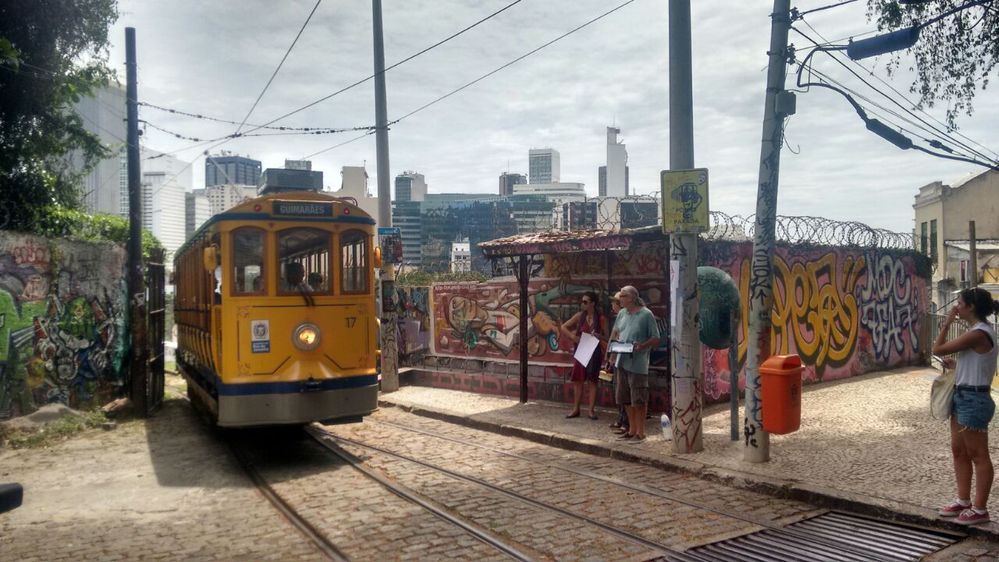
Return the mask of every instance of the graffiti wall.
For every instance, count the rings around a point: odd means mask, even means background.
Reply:
[[[0,231],[0,420],[26,414],[47,403],[59,402],[74,407],[93,405],[110,396],[123,382],[122,364],[125,352],[125,253],[115,245],[54,240]]]
[[[396,287],[396,294],[397,316],[399,324],[398,350],[403,359],[411,355],[424,353],[429,350],[430,336],[430,287]]]
[[[580,310],[579,302],[584,292],[594,291],[601,297],[603,313],[609,314],[608,287],[618,288],[628,284],[635,285],[658,318],[664,318],[666,309],[666,285],[663,273],[667,254],[657,245],[648,244],[643,251],[617,253],[617,257],[610,257],[603,252],[592,254],[570,254],[546,258],[545,277],[531,278],[528,288],[528,352],[532,364],[571,366],[574,348],[572,340],[561,334],[559,327]],[[509,361],[519,361],[519,323],[520,315],[519,284],[513,277],[495,279],[481,283],[442,283],[433,285],[433,353],[438,355]],[[660,355],[665,356],[665,341]],[[661,356],[658,362],[666,366]]]
[[[917,363],[922,360],[927,342],[920,342],[921,322],[928,309],[929,266],[923,257],[910,252],[829,248],[779,247],[774,256],[774,307],[772,317],[772,354],[799,354],[806,368],[803,377],[806,382],[838,379],[863,373]],[[751,245],[716,242],[705,245],[704,261],[729,273],[738,285],[742,296],[742,324],[739,331],[738,368],[740,372],[740,388],[744,388],[744,365],[746,356]],[[729,351],[704,349],[705,393],[707,401],[715,401],[728,396],[730,384]]]
[[[772,334],[773,354],[798,353],[806,366],[805,381],[831,380],[921,362],[927,343],[920,340],[922,318],[928,307],[929,265],[923,257],[911,252],[804,246],[779,246],[774,257],[775,295]],[[606,300],[608,291],[629,284],[637,286],[658,320],[664,335],[668,307],[665,275],[666,243],[647,243],[634,251],[568,254],[546,257],[544,276],[530,279],[528,307],[528,349],[531,364],[571,366],[572,343],[560,335],[558,327],[579,309],[579,299],[584,291],[594,290]],[[432,288],[431,352],[437,355],[512,362],[519,361],[519,288],[513,277],[478,283],[435,284]],[[743,306],[736,365],[743,388],[752,243],[701,242],[701,264],[717,267],[730,274],[739,287]],[[705,401],[717,402],[728,398],[730,370],[729,351],[703,348]],[[652,359],[658,375],[666,376],[668,361],[666,340]]]

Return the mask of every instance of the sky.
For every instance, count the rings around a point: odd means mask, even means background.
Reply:
[[[627,146],[632,193],[656,193],[661,170],[669,169],[668,1],[634,0],[628,5],[526,58],[392,126],[389,135],[391,176],[410,170],[424,174],[431,193],[495,193],[502,172],[526,173],[529,148],[554,147],[561,155],[561,181],[584,183],[589,194],[596,195],[598,169],[606,160],[606,126],[617,125]],[[215,2],[119,0],[120,17],[111,32],[110,61],[124,79],[125,26],[137,29],[138,97],[143,102],[237,122],[245,118],[314,6],[316,0],[219,0]],[[869,132],[844,97],[825,89],[797,92],[797,112],[787,123],[780,163],[778,214],[860,222],[898,232],[912,232],[914,198],[920,186],[935,181],[950,183],[985,168],[899,149]],[[710,210],[743,216],[755,213],[772,3],[768,0],[692,0],[691,5],[695,166],[710,169]],[[523,0],[471,30],[386,73],[388,120],[403,116],[617,6],[626,0]],[[324,0],[246,123],[261,125],[373,74],[371,2],[364,0]],[[383,0],[385,65],[400,61],[510,4],[514,0]],[[265,167],[283,167],[284,160],[309,156],[331,189],[340,189],[340,167],[366,165],[371,193],[377,192],[375,135],[329,149],[363,134],[347,132],[330,135],[292,135],[238,138],[214,148],[260,159]],[[273,125],[337,128],[370,127],[376,122],[372,79]],[[794,25],[810,37],[838,41],[874,31],[863,0],[807,15]],[[996,85],[975,97],[975,115],[958,119],[960,139],[999,160],[999,95]],[[903,53],[900,73],[889,77],[886,57],[867,59],[851,67],[908,108],[918,98],[910,92],[912,58]],[[140,107],[140,119],[182,135],[204,139],[232,134],[237,127]],[[204,185],[204,150],[212,146],[180,139],[147,127],[143,137],[146,146],[192,162],[195,188]],[[890,104],[828,56],[817,55],[813,67],[885,106]],[[918,114],[943,131],[946,104]],[[836,3],[831,0],[802,0],[791,5],[803,11]],[[789,39],[803,59],[810,42],[792,31]],[[787,88],[794,88],[794,74],[789,72]],[[892,121],[916,129],[875,108]]]

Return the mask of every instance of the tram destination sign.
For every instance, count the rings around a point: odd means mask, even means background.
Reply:
[[[333,204],[323,202],[323,203],[299,201],[274,201],[273,214],[278,216],[299,217],[333,217]]]

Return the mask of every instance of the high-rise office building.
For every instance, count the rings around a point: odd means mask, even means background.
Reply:
[[[143,171],[141,184],[142,192],[142,223],[162,244],[166,251],[165,259],[168,269],[172,268],[173,254],[186,240],[186,190],[176,179],[176,175],[163,171]]]
[[[505,172],[499,176],[499,195],[504,196],[513,195],[514,185],[527,184],[527,178],[524,174],[510,173]]]
[[[607,197],[607,166],[600,166],[598,170],[598,197]],[[630,169],[627,165],[625,168],[625,192],[630,194]]]
[[[427,184],[423,175],[414,171],[406,171],[395,178],[395,200],[404,202],[409,201],[423,201],[427,193]]]
[[[625,197],[629,195],[626,176],[627,160],[627,153],[625,145],[616,139],[620,133],[620,129],[615,127],[607,127],[606,132],[607,145],[606,150],[607,157],[606,172],[606,192],[599,194],[611,197]]]
[[[558,183],[560,180],[560,158],[557,150],[550,148],[545,148],[541,149],[529,149],[529,181],[531,184],[538,183]]]
[[[82,180],[82,201],[85,209],[92,213],[119,214],[121,210],[120,201],[121,197],[120,190],[123,185],[127,188],[127,178],[122,182],[122,175],[127,173],[122,165],[125,155],[127,133],[126,120],[126,97],[124,89],[120,85],[115,84],[108,87],[99,88],[90,96],[82,98],[74,106],[75,111],[81,118],[84,129],[98,137],[100,143],[110,151],[109,157],[100,161]],[[82,170],[83,164],[82,154],[76,150],[66,156],[71,169]]]
[[[224,152],[223,154],[207,157],[205,163],[205,187],[220,185],[258,185],[260,179],[262,167],[261,162],[253,159]]]
[[[191,192],[185,194],[185,239],[190,239],[200,226],[212,216],[211,210],[211,206],[206,193],[206,189],[196,189]]]

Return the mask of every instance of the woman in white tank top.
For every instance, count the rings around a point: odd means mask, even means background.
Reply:
[[[956,354],[956,382],[950,421],[951,443],[957,487],[957,500],[939,509],[939,514],[944,517],[957,517],[956,522],[967,525],[988,522],[990,518],[986,507],[993,481],[994,469],[989,453],[987,428],[995,410],[995,404],[991,396],[991,382],[996,370],[999,348],[996,344],[996,333],[987,321],[988,316],[999,313],[999,304],[982,288],[962,290],[955,306],[949,313],[934,344],[932,352],[940,356]],[[957,316],[969,323],[972,327],[956,339],[945,341],[948,329]],[[973,474],[975,481],[975,502],[971,503],[971,482]],[[944,359],[946,367],[954,367],[955,361],[952,356]]]

